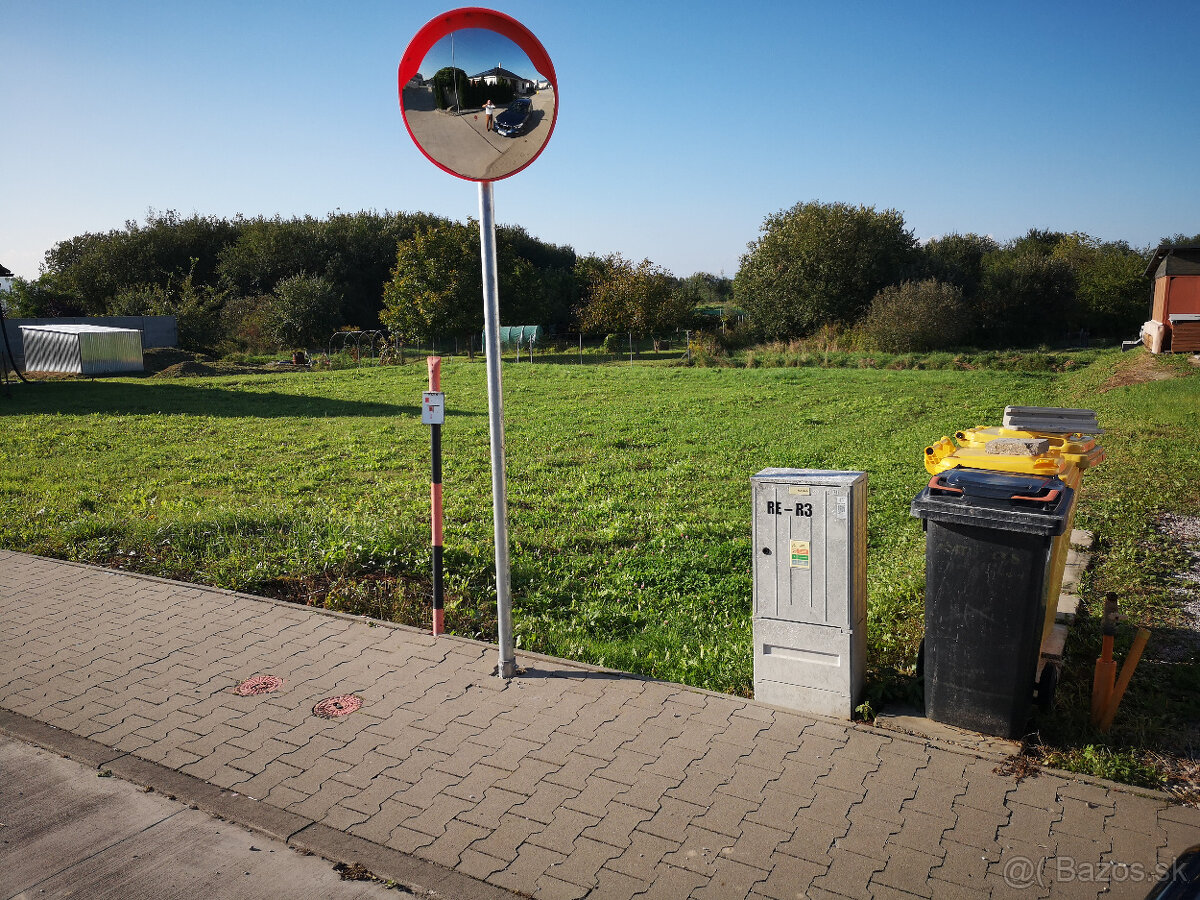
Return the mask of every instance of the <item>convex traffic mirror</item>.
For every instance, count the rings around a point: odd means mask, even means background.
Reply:
[[[398,70],[400,103],[407,129],[420,150],[440,168],[470,181],[501,180],[527,167],[541,152],[553,131],[557,114],[557,85],[553,66],[541,43],[518,22],[498,12],[473,8],[452,11],[429,22],[414,38],[405,53]]]

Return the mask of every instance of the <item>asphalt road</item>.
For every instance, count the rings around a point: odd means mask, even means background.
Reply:
[[[277,900],[367,900],[400,896],[379,882],[343,881],[330,863],[317,856],[306,856],[284,844],[114,777],[101,777],[98,771],[0,734],[0,899],[77,897],[98,900],[163,900],[167,898],[203,898],[207,900]]]
[[[435,109],[430,88],[406,88],[404,92],[404,112],[412,133],[425,151],[443,165],[460,174],[475,179],[497,179],[513,172],[529,161],[538,151],[546,140],[554,117],[555,95],[553,90],[538,91],[531,97],[533,108],[531,123],[524,134],[511,138],[487,131],[485,118],[481,110],[466,110],[460,115]],[[497,115],[504,111],[502,107],[497,109]]]

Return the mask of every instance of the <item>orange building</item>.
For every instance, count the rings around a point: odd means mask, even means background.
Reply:
[[[1143,342],[1154,352],[1200,352],[1200,245],[1158,247],[1144,274],[1154,278],[1151,320],[1145,323],[1142,330]]]

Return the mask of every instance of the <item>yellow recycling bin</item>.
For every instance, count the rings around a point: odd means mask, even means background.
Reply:
[[[1084,473],[1104,460],[1104,450],[1092,439],[1084,436],[1030,432],[1002,427],[979,427],[956,432],[959,447],[947,437],[924,449],[924,466],[932,476],[956,467],[973,468],[1006,473],[1058,477],[1074,492],[1064,531],[1053,540],[1045,582],[1046,611],[1042,634],[1043,643],[1053,630],[1080,487]],[[1012,456],[987,452],[987,443],[998,438],[1013,438],[1021,440],[1045,440],[1050,445],[1046,451],[1035,456]]]
[[[1106,457],[1103,448],[1092,438],[1080,435],[1066,435],[1017,430],[1003,427],[980,427],[955,432],[955,439],[961,446],[984,449],[989,441],[999,438],[1012,438],[1022,440],[1045,440],[1050,444],[1048,454],[1060,456],[1075,465],[1083,472],[1103,462]]]

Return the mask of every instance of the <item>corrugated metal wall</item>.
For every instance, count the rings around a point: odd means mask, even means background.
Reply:
[[[177,321],[176,316],[125,316],[121,317],[78,317],[5,319],[5,326],[18,368],[25,370],[24,355],[20,325],[44,325],[71,324],[134,329],[142,331],[142,346],[146,349],[178,346]]]
[[[106,328],[94,331],[56,331],[52,327],[25,326],[22,330],[26,371],[96,375],[143,371],[141,334],[137,331]]]
[[[24,370],[28,371],[65,373],[82,373],[80,354],[79,334],[74,334],[31,330],[22,333],[25,352]]]
[[[143,371],[142,338],[140,332],[129,330],[120,331],[88,332],[79,335],[79,348],[82,374],[93,375]]]

